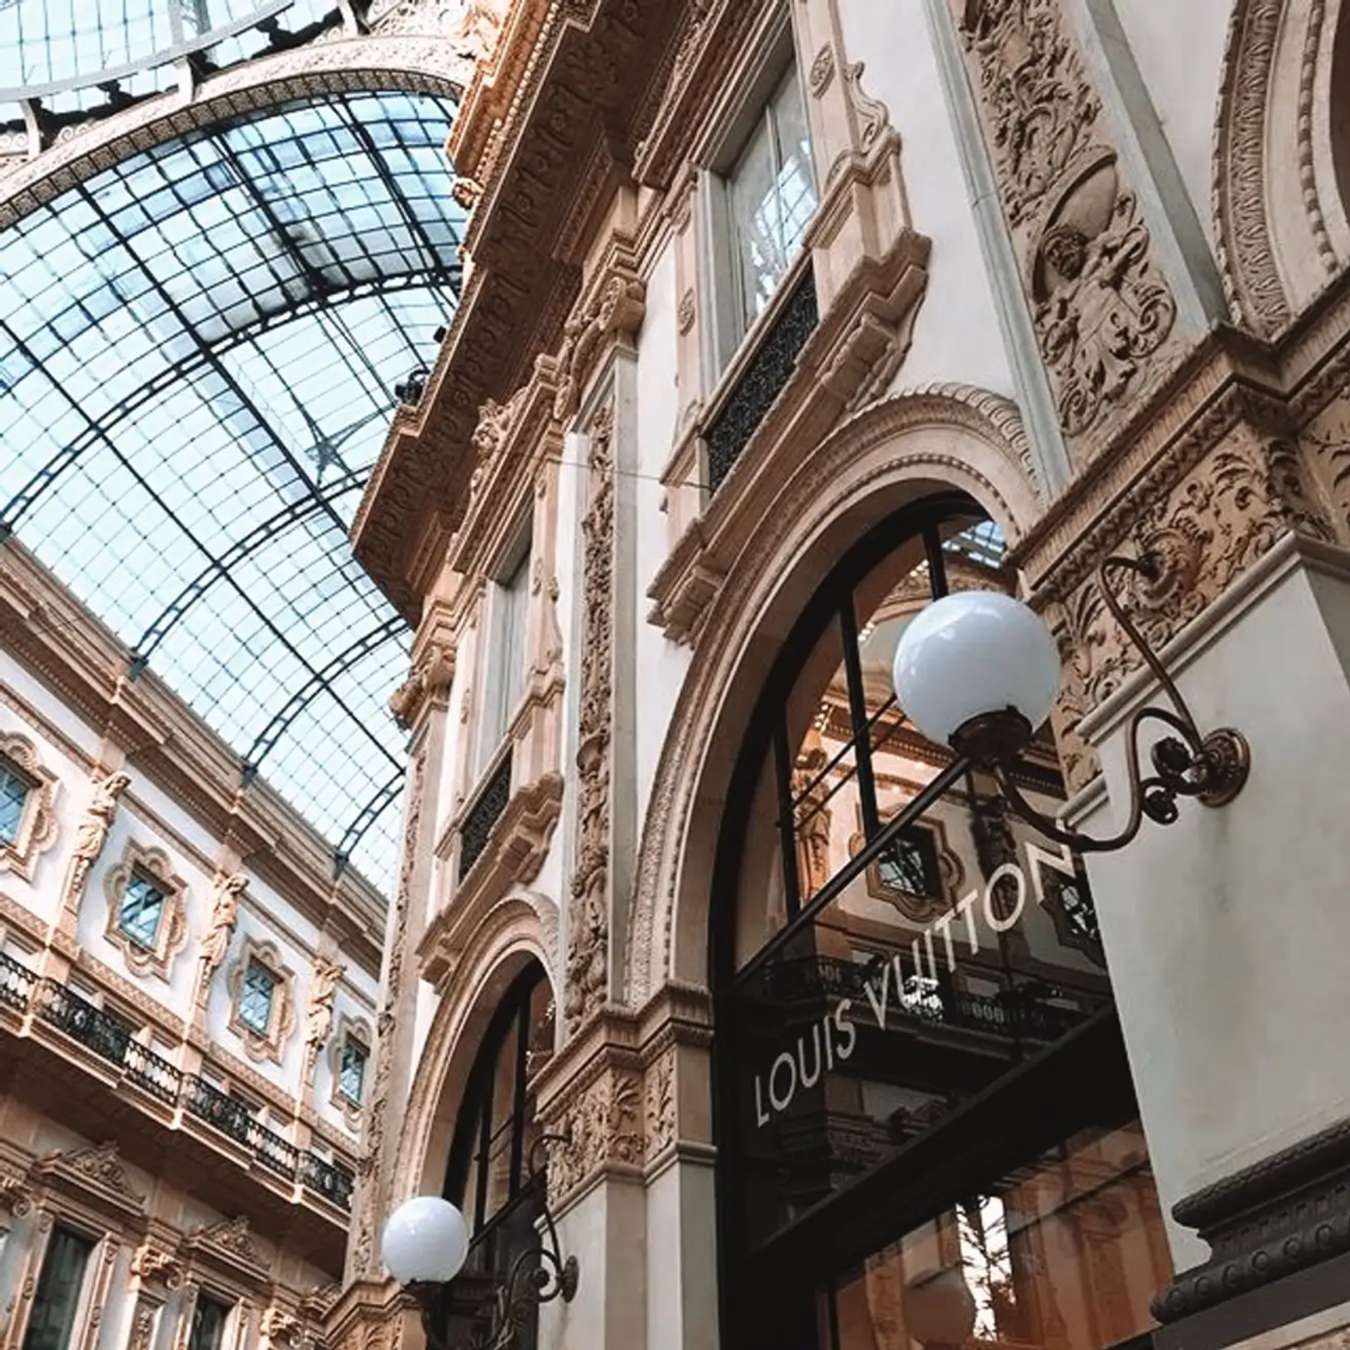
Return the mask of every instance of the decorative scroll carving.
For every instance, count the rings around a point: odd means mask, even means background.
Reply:
[[[640,1167],[644,1158],[644,1107],[641,1078],[638,1072],[612,1069],[603,1072],[576,1094],[564,1110],[560,1132],[569,1140],[567,1147],[555,1149],[549,1163],[549,1190],[561,1200],[600,1168],[613,1165]]]
[[[58,826],[54,805],[58,784],[57,775],[43,766],[32,743],[18,734],[0,734],[0,760],[8,761],[30,785],[18,831],[13,842],[0,842],[0,873],[12,871],[25,880],[32,880],[39,855],[53,845],[56,839]]]
[[[429,644],[415,664],[407,680],[390,696],[389,707],[399,725],[406,729],[411,728],[428,701],[445,695],[453,682],[456,666],[456,653],[454,647],[434,642]]]
[[[607,993],[610,818],[610,749],[613,708],[612,669],[615,517],[614,480],[614,408],[608,403],[597,415],[590,429],[587,481],[588,504],[582,526],[584,540],[582,658],[577,763],[579,774],[577,859],[568,914],[568,948],[564,1010],[569,1033],[603,1005]]]
[[[160,1284],[170,1290],[176,1290],[181,1286],[184,1276],[183,1266],[176,1257],[149,1243],[144,1243],[133,1255],[130,1265],[130,1273],[144,1284]]]
[[[311,990],[307,1018],[304,1081],[310,1080],[332,1024],[334,1000],[337,986],[345,972],[345,965],[322,957],[316,957],[313,984]]]
[[[695,291],[691,288],[684,293],[679,303],[677,316],[679,334],[684,335],[693,327],[697,314]]]
[[[260,1329],[271,1345],[298,1345],[305,1333],[304,1323],[297,1316],[283,1308],[274,1305],[265,1309],[260,1322]]]
[[[867,94],[862,87],[861,80],[865,67],[863,62],[845,65],[844,79],[850,103],[858,118],[859,138],[859,147],[864,153],[871,148],[889,122],[889,112],[885,104]],[[828,82],[827,75],[819,93],[823,91]],[[813,65],[812,76],[814,80],[815,70]]]
[[[1134,196],[1121,181],[1115,153],[1099,140],[1105,131],[1100,102],[1087,79],[1080,54],[1057,0],[972,0],[965,9],[964,38],[1007,218],[1023,259],[1037,334],[1067,434],[1080,437],[1147,383],[1145,364],[1163,345],[1173,329],[1177,309],[1165,279],[1150,256],[1151,242]]]
[[[609,334],[632,337],[641,326],[645,313],[645,283],[621,272],[614,272],[608,279],[588,306],[568,321],[564,330],[564,340],[558,356],[558,388],[555,398],[554,415],[564,421],[576,412],[586,380],[603,345],[602,339]]]
[[[26,1174],[5,1164],[0,1164],[0,1207],[5,1207],[14,1218],[23,1218],[32,1212],[33,1198]]]
[[[247,886],[248,878],[244,873],[226,874],[219,872],[213,882],[210,926],[202,941],[199,956],[198,998],[203,1000],[215,972],[225,960],[237,921],[239,900]]]
[[[818,52],[810,68],[808,79],[810,90],[815,97],[820,98],[829,86],[835,72],[835,61],[833,47],[827,43]]]
[[[116,815],[120,797],[130,781],[128,773],[117,771],[107,775],[96,783],[92,799],[84,812],[78,825],[64,893],[65,903],[72,912],[78,909],[89,873],[103,848]]]

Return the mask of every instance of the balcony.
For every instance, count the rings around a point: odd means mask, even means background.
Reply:
[[[184,1072],[133,1038],[133,1028],[120,1018],[98,1008],[57,981],[42,977],[0,952],[0,1005],[55,1029],[119,1072],[120,1077],[171,1112],[174,1125],[199,1120],[218,1132],[272,1174],[344,1211],[350,1211],[355,1175],[308,1150],[301,1150],[257,1120],[246,1103],[225,1093],[200,1076]]]

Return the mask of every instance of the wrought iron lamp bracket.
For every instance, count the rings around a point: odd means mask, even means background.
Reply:
[[[1046,835],[1081,852],[1110,852],[1125,846],[1136,836],[1145,818],[1167,826],[1178,818],[1178,799],[1189,796],[1212,808],[1226,804],[1240,792],[1249,774],[1250,751],[1244,735],[1232,727],[1221,727],[1202,734],[1179,690],[1150,645],[1124,611],[1107,578],[1110,571],[1129,571],[1157,584],[1164,574],[1158,555],[1146,552],[1137,558],[1114,556],[1101,562],[1096,578],[1107,606],[1160,685],[1172,708],[1151,705],[1136,709],[1128,722],[1126,740],[1127,773],[1131,796],[1126,823],[1117,834],[1100,839],[1063,827],[1057,820],[1031,806],[1012,778],[1019,753],[1031,739],[1032,727],[1013,709],[975,719],[958,730],[952,741],[957,749],[990,768],[1013,811]],[[1140,732],[1147,722],[1163,723],[1174,734],[1164,735],[1152,744],[1149,755],[1153,772],[1145,777],[1141,769]]]
[[[505,1282],[496,1289],[491,1327],[485,1333],[467,1342],[461,1350],[511,1350],[533,1308],[559,1298],[569,1303],[577,1292],[580,1270],[576,1255],[563,1257],[556,1227],[545,1189],[542,1214],[543,1242],[517,1255]],[[432,1282],[407,1285],[408,1292],[419,1302],[428,1350],[453,1350],[435,1327],[438,1295],[446,1286]],[[528,1185],[532,1185],[543,1176],[540,1154],[553,1144],[569,1144],[567,1135],[543,1134],[532,1144],[528,1160]]]

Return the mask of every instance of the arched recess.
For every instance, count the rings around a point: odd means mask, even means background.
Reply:
[[[703,627],[662,748],[642,836],[626,954],[627,994],[636,1007],[670,979],[702,986],[707,980],[708,909],[712,862],[736,749],[767,672],[797,614],[851,542],[907,503],[939,491],[962,490],[983,507],[1013,546],[1040,515],[1022,423],[1014,403],[998,395],[966,386],[946,385],[902,393],[872,405],[840,425],[782,486],[764,515],[775,527],[760,531],[726,576]]]
[[[1294,319],[1350,260],[1350,232],[1344,196],[1350,185],[1350,28],[1346,0],[1236,0],[1229,24],[1215,133],[1214,204],[1219,263],[1233,317],[1263,335],[1274,335]]]
[[[464,941],[462,963],[456,969],[434,1015],[414,1073],[401,1133],[390,1207],[417,1193],[440,1194],[460,1103],[486,1029],[503,995],[532,960],[542,966],[556,993],[554,963],[556,952],[556,905],[550,898],[532,893],[512,895],[496,906]]]

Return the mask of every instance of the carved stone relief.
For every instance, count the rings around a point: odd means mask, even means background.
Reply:
[[[564,1010],[569,1033],[603,1005],[607,994],[610,819],[610,753],[613,700],[612,684],[615,518],[614,451],[614,408],[607,403],[591,422],[587,474],[587,506],[582,525],[584,548],[578,768],[579,775],[576,867],[571,883]]]
[[[65,905],[70,913],[78,910],[89,873],[100,854],[109,834],[118,809],[120,796],[131,780],[126,772],[116,771],[96,781],[92,797],[85,809],[78,824],[64,892]]]
[[[304,1081],[309,1081],[328,1037],[333,1017],[333,1005],[337,987],[345,972],[345,966],[338,962],[318,956],[315,962],[307,1015]]]
[[[1088,81],[1081,56],[1057,0],[971,0],[963,24],[964,43],[1002,200],[1022,266],[1034,324],[1067,435],[1079,439],[1139,397],[1161,365],[1152,361],[1172,332],[1177,312],[1168,285],[1152,256],[1149,232],[1109,145],[1100,100]],[[1079,463],[1091,458],[1087,450],[1074,449]]]
[[[224,962],[237,923],[239,899],[247,887],[248,877],[242,873],[229,874],[222,872],[217,874],[213,884],[209,926],[200,946],[197,997],[198,1001],[204,1002],[214,973]]]

